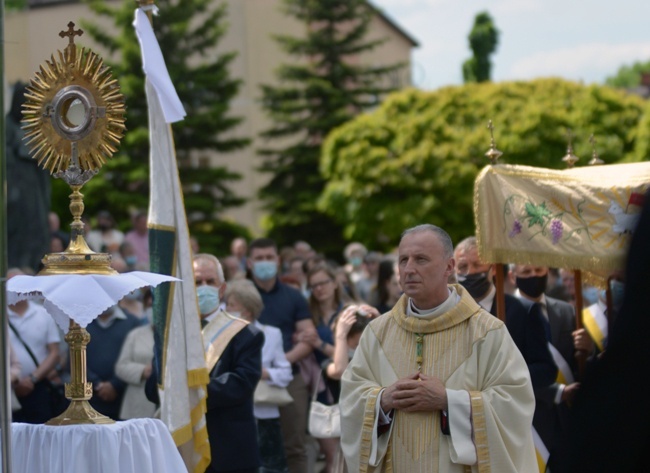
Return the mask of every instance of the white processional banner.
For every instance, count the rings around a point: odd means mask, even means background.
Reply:
[[[150,141],[150,201],[148,222],[151,269],[159,273],[172,275],[183,280],[154,293],[154,317],[156,348],[155,360],[158,368],[161,409],[161,419],[168,427],[190,472],[203,472],[210,463],[210,451],[205,420],[206,404],[206,386],[209,381],[202,341],[200,320],[195,287],[189,236],[170,122],[182,119],[184,112],[170,80],[157,42],[145,13],[138,8],[134,24],[142,47],[144,68],[147,74],[146,92],[149,109]],[[162,104],[163,96],[167,106]]]

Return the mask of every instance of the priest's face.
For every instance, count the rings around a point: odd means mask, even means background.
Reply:
[[[435,233],[427,231],[406,234],[400,243],[398,264],[400,284],[404,293],[411,297],[416,306],[421,309],[428,309],[436,307],[446,300],[448,296],[447,281],[449,277],[454,271],[455,264],[453,257],[446,257],[443,245]]]

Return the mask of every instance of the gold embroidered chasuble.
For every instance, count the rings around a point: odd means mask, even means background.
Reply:
[[[209,323],[202,330],[208,374],[212,371],[221,356],[233,337],[249,324],[249,322],[231,315],[223,311],[219,311]]]
[[[531,432],[534,403],[533,391],[527,366],[502,322],[479,307],[461,286],[454,285],[461,300],[451,309],[431,320],[407,316],[408,297],[404,295],[390,312],[374,320],[364,332],[354,356],[342,379],[341,401],[342,447],[350,472],[477,472],[482,473],[533,472],[537,469]],[[452,427],[451,436],[442,435],[440,427],[440,412],[416,412],[394,411],[390,431],[376,438],[376,402],[381,389],[417,372],[417,334],[422,334],[422,373],[440,378],[448,390],[466,391],[471,407],[471,437],[466,439],[475,445],[477,461],[473,466],[454,463],[451,458],[454,442],[461,442],[461,433]],[[371,462],[375,450],[379,451],[374,467]],[[454,413],[450,403],[450,421]]]

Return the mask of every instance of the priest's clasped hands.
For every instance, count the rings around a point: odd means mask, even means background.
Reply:
[[[447,410],[447,395],[445,387],[441,380],[435,377],[416,372],[410,376],[400,379],[390,386],[386,387],[381,396],[381,407],[384,412],[390,412],[393,408],[410,412],[440,410]]]

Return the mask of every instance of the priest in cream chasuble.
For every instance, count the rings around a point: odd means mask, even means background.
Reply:
[[[342,449],[350,472],[393,472],[397,473],[434,472],[526,473],[538,471],[531,432],[535,402],[527,365],[502,322],[481,308],[460,285],[437,287],[438,303],[426,305],[429,277],[442,282],[454,265],[450,239],[442,257],[435,233],[431,234],[427,225],[413,228],[414,233],[404,235],[400,244],[400,282],[405,293],[392,310],[371,322],[362,335],[359,345],[342,379],[341,399]],[[440,408],[423,409],[418,406],[430,403],[408,405],[407,397],[433,383],[439,396],[433,403]],[[384,412],[382,404],[392,398],[390,411]],[[439,271],[440,258],[445,259]],[[435,249],[435,257],[427,257]]]

